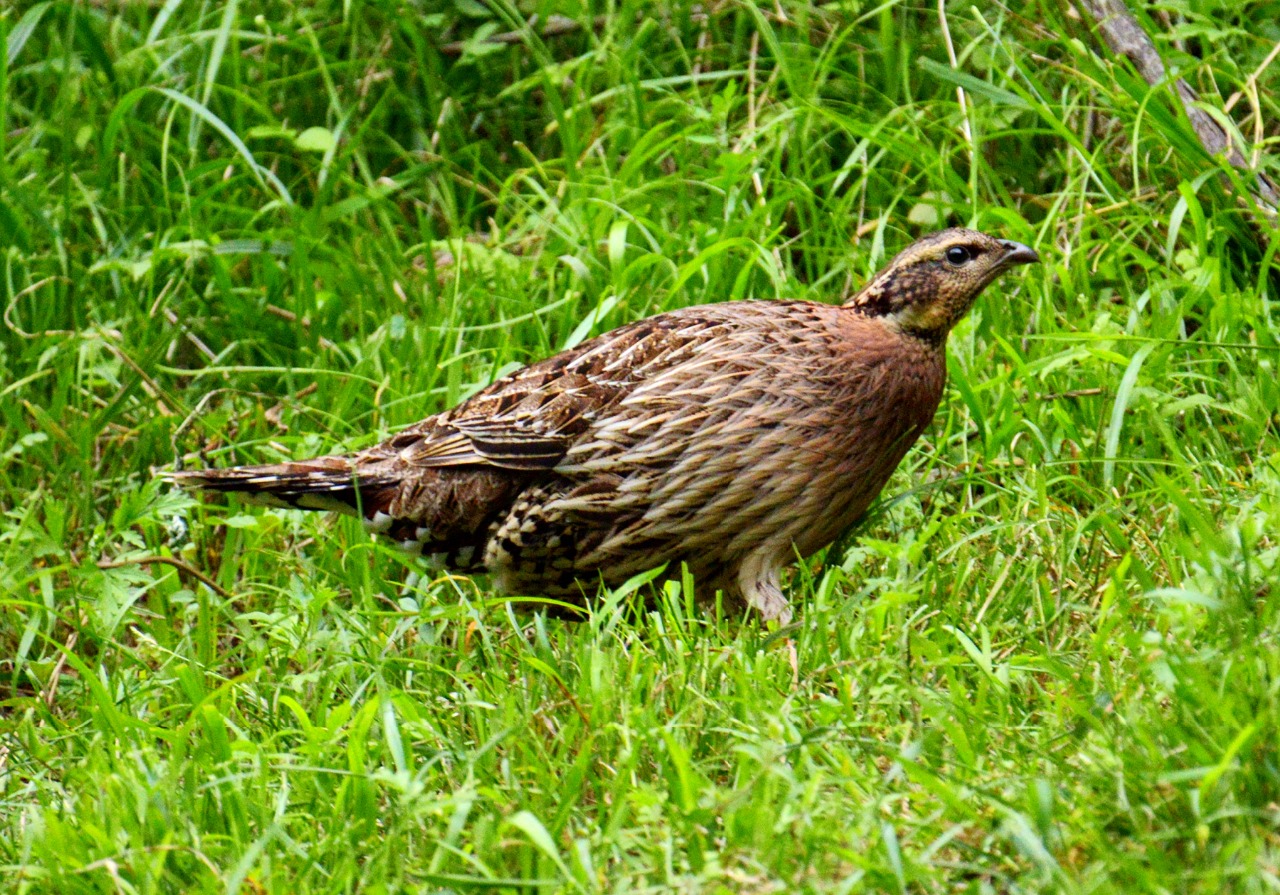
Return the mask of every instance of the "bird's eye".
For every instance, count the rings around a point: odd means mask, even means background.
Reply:
[[[953,246],[946,250],[945,257],[950,264],[957,266],[963,265],[972,259],[973,253],[968,248],[961,246]]]

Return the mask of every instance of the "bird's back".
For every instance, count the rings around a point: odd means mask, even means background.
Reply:
[[[508,591],[570,593],[584,572],[614,584],[663,562],[683,562],[714,586],[736,591],[732,578],[745,558],[765,551],[780,564],[823,547],[862,514],[936,410],[945,377],[941,351],[889,331],[879,322],[842,308],[806,302],[753,302],[697,308],[654,319],[677,337],[666,362],[653,364],[618,397],[600,410],[549,476],[532,483],[489,541],[486,563]]]

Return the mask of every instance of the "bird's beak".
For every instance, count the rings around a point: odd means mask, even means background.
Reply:
[[[1000,240],[1001,245],[1006,252],[1001,260],[1001,267],[1007,267],[1022,264],[1038,263],[1040,259],[1037,252],[1024,244],[1008,240]]]

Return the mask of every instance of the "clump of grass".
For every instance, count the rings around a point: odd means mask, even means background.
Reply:
[[[0,13],[0,241],[6,326],[0,333],[0,676],[0,873],[15,892],[180,891],[1263,891],[1277,887],[1277,579],[1280,479],[1276,238],[1240,208],[1224,164],[1200,153],[1175,101],[1100,55],[1080,20],[1036,3],[948,11],[954,69],[934,10],[902,4],[666,5],[552,6],[581,27],[498,46],[481,38],[520,27],[534,7],[464,3],[426,13],[376,5],[94,7],[45,3]],[[454,402],[508,369],[630,319],[697,302],[784,296],[832,301],[920,231],[967,223],[1038,245],[1047,264],[986,297],[952,339],[949,400],[867,524],[791,581],[800,623],[772,634],[749,620],[695,615],[674,585],[648,613],[615,593],[582,625],[564,625],[495,600],[482,581],[422,578],[347,520],[197,503],[154,482],[149,469],[177,461],[252,462],[357,447]],[[1215,105],[1244,90],[1233,117],[1275,174],[1277,2],[1170,6],[1160,50]]]

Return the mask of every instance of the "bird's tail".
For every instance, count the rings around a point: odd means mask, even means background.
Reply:
[[[349,457],[331,456],[298,462],[161,473],[164,477],[187,489],[237,493],[252,503],[311,510],[334,511],[352,514],[367,513],[393,482],[385,477],[360,475]]]

